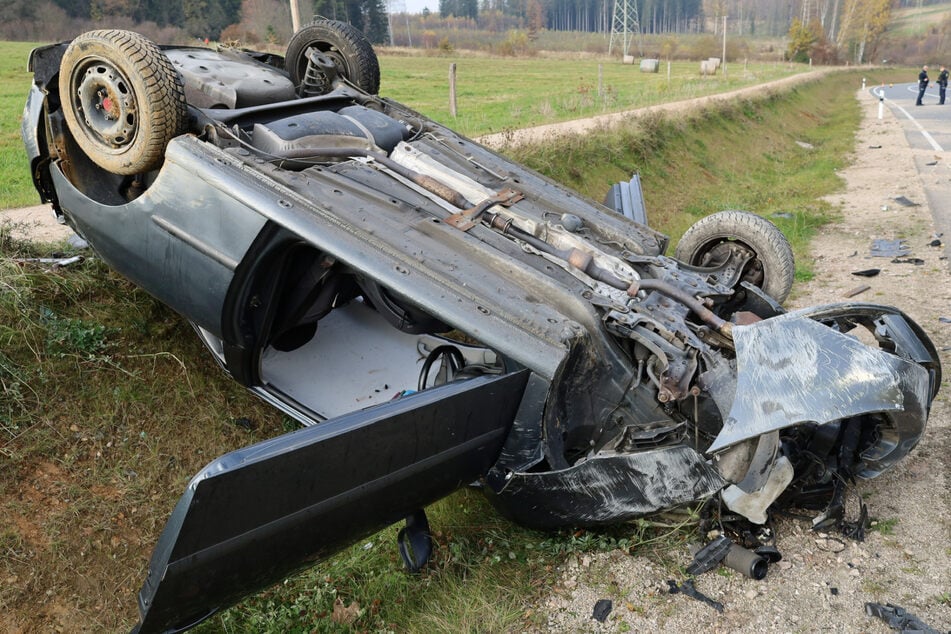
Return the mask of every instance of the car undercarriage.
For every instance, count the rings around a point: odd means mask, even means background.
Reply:
[[[843,482],[876,476],[907,455],[921,438],[942,371],[934,347],[917,324],[897,308],[855,302],[786,312],[781,306],[792,283],[792,252],[779,230],[757,215],[728,210],[698,222],[669,258],[667,237],[581,196],[378,94],[379,72],[371,47],[346,25],[321,20],[294,36],[285,57],[225,48],[160,47],[124,31],[97,31],[32,52],[34,83],[24,115],[23,135],[38,191],[110,266],[186,317],[225,372],[302,425],[302,429],[219,457],[193,478],[155,548],[140,598],[142,633],[187,626],[385,526],[409,517],[406,539],[418,539],[426,551],[424,506],[476,480],[499,511],[516,522],[540,529],[611,524],[718,496],[729,510],[762,525],[772,505],[804,505],[840,519]],[[161,69],[142,81],[142,67]]]

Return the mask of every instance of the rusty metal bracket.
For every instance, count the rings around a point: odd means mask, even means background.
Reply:
[[[500,191],[493,197],[485,200],[469,209],[455,213],[445,219],[445,222],[458,229],[464,231],[468,231],[477,224],[479,217],[490,208],[496,205],[501,205],[508,208],[525,197],[521,192],[506,188]]]

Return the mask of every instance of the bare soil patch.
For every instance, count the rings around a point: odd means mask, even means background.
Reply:
[[[696,589],[725,605],[723,613],[689,597],[668,594],[667,579],[682,579],[678,569],[692,561],[686,547],[682,551],[630,556],[620,551],[576,558],[566,564],[559,583],[535,610],[548,617],[544,631],[569,632],[765,632],[891,632],[883,622],[864,615],[865,602],[893,603],[905,608],[939,631],[951,629],[951,493],[949,485],[951,438],[951,395],[945,378],[922,442],[902,463],[876,480],[859,482],[857,492],[864,499],[875,522],[864,543],[813,532],[809,521],[781,517],[776,524],[776,544],[785,558],[761,581],[753,581],[725,569],[697,576]],[[932,218],[914,162],[915,155],[895,118],[887,111],[883,120],[877,120],[877,101],[860,91],[865,118],[858,133],[853,164],[841,174],[846,182],[846,191],[829,199],[841,208],[842,220],[826,227],[813,243],[816,278],[794,288],[791,308],[846,301],[897,305],[923,326],[941,352],[943,367],[951,368],[951,325],[938,320],[951,315],[951,276],[943,248],[929,247],[934,232]],[[891,262],[889,258],[869,257],[870,245],[875,238],[904,240],[921,264]],[[603,625],[592,619],[594,604],[602,597],[613,600],[613,611]],[[880,267],[882,273],[870,278],[852,276],[853,271]],[[848,301],[844,294],[865,283],[871,288]],[[904,207],[894,200],[902,195],[919,206]]]
[[[66,225],[58,223],[49,204],[44,204],[23,208],[0,210],[0,223],[9,226],[13,237],[20,240],[29,239],[41,242],[57,242],[65,239],[74,232]]]

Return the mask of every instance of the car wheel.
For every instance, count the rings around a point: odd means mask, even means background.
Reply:
[[[186,131],[187,109],[182,82],[170,61],[154,43],[138,34],[119,30],[99,30],[85,33],[72,40],[63,56],[60,67],[59,90],[67,125],[76,142],[86,155],[100,167],[117,174],[136,174],[149,171],[161,164],[167,142]]]
[[[315,47],[319,52],[332,61],[339,75],[365,92],[375,94],[379,92],[380,76],[378,60],[371,44],[360,31],[346,23],[330,20],[317,20],[296,32],[289,42],[285,58],[285,67],[294,85],[300,85],[306,74],[308,63],[308,52]]]
[[[792,287],[795,269],[793,252],[788,241],[778,227],[761,216],[746,211],[728,210],[712,214],[698,221],[686,231],[675,249],[675,258],[694,266],[715,267],[725,262],[731,249],[737,246],[752,253],[753,257],[747,265],[742,280],[751,282],[780,302],[787,298]]]

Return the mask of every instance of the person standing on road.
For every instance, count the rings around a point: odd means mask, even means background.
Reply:
[[[940,68],[940,72],[937,79],[937,83],[939,87],[939,105],[945,105],[946,92],[949,76],[949,71],[942,65]]]
[[[929,81],[928,73],[927,72],[928,68],[925,64],[918,76],[918,88],[919,90],[917,100],[915,106],[923,106],[922,100]]]

